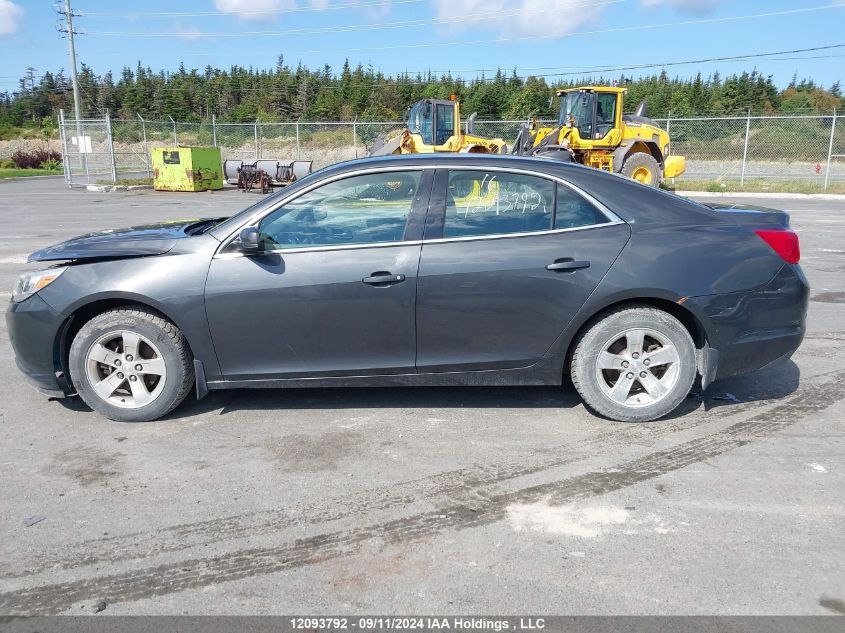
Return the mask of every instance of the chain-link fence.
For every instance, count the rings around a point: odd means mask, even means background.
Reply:
[[[312,160],[314,169],[365,156],[378,135],[392,136],[403,128],[402,122],[287,122],[219,123],[214,119],[200,123],[134,120],[66,120],[62,114],[60,121],[66,178],[69,184],[85,184],[151,175],[150,152],[153,147],[186,146],[220,146],[223,159],[247,159]],[[762,180],[813,182],[826,191],[831,182],[845,182],[845,124],[835,113],[829,116],[797,116],[682,118],[657,119],[656,123],[670,133],[672,153],[686,156],[686,171],[676,184],[682,187],[684,179],[711,182]],[[524,120],[474,122],[475,135],[503,139],[510,148]],[[540,125],[555,126],[555,121],[538,121]]]
[[[66,122],[62,113],[59,119],[60,135],[62,146],[62,155],[65,178],[68,183],[91,182],[102,180],[114,181],[116,171],[114,147],[111,135],[110,119],[84,119]]]

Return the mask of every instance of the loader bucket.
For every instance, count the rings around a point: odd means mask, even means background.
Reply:
[[[400,153],[400,148],[402,137],[401,135],[391,139],[386,139],[381,135],[376,138],[371,149],[370,148],[369,156],[381,156]]]

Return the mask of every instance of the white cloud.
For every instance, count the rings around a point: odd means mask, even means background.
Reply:
[[[569,0],[550,9],[548,0],[433,0],[436,17],[454,20],[444,27],[451,32],[471,30],[476,30],[480,27],[493,27],[504,36],[535,35],[547,36],[552,34],[564,36],[591,22],[601,13],[604,3],[593,3],[586,0]]]
[[[0,35],[7,34],[13,34],[19,29],[20,23],[24,13],[24,9],[10,0],[0,0]]]
[[[711,14],[720,3],[721,5],[722,0],[641,0],[641,4],[646,7],[669,6],[679,11],[699,15],[704,15]]]
[[[214,6],[219,11],[235,15],[245,21],[264,21],[278,17],[280,11],[294,8],[297,4],[295,0],[214,0]],[[328,7],[330,0],[308,0],[308,4],[312,9],[322,10]]]

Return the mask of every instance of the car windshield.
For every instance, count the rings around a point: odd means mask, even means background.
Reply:
[[[318,170],[299,179],[293,184],[283,188],[266,197],[259,198],[259,200],[233,215],[221,223],[209,228],[208,230],[214,229],[214,233],[218,235],[222,235],[229,229],[238,225],[255,212],[275,205],[279,199],[292,192],[294,188],[298,189],[301,185],[310,183],[321,170]]]

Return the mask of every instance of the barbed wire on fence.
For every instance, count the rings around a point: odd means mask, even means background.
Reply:
[[[77,122],[60,117],[60,130],[68,184],[83,184],[110,179],[113,170],[116,178],[129,174],[151,174],[150,153],[154,147],[187,146],[218,146],[223,159],[301,159],[312,160],[314,169],[365,156],[377,137],[398,134],[405,125],[401,122],[278,122],[222,123],[215,120],[199,122],[94,119]],[[826,190],[829,183],[845,181],[845,125],[835,113],[828,116],[797,115],[793,116],[695,117],[655,119],[656,124],[670,132],[672,153],[685,156],[687,167],[683,179],[718,182],[762,179],[818,182]],[[475,135],[504,139],[510,147],[525,120],[475,121]],[[78,134],[77,127],[90,141],[90,152],[84,156],[72,141]],[[539,125],[555,126],[556,120],[540,120]]]

